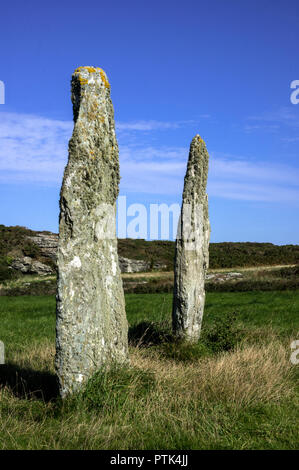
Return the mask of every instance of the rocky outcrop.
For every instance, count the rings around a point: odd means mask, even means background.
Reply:
[[[208,201],[206,191],[209,156],[204,142],[198,134],[191,141],[187,170],[184,181],[183,199],[176,243],[174,274],[174,286],[173,309],[172,315],[174,332],[177,336],[190,342],[195,342],[199,339],[204,308],[205,296],[204,284],[209,260],[209,248],[210,228],[208,212]]]
[[[39,247],[42,256],[55,262],[57,258],[58,240],[58,234],[42,232],[36,232],[36,235],[26,237]],[[126,273],[145,272],[153,270],[164,270],[168,267],[164,264],[155,262],[152,266],[149,261],[132,259],[120,256],[118,258],[121,273]],[[50,274],[55,272],[52,266],[33,260],[29,262],[28,257],[26,257],[27,261],[23,258],[18,258],[13,261],[13,268],[25,274]],[[37,263],[41,264],[40,265],[39,269]],[[33,265],[33,271],[31,268]]]
[[[130,273],[147,272],[152,270],[162,270],[166,269],[167,266],[160,263],[154,263],[151,267],[151,263],[149,261],[141,260],[131,259],[124,257],[119,256],[119,263],[120,269],[122,273]]]
[[[206,274],[206,281],[212,281],[216,283],[226,282],[227,281],[239,279],[243,278],[243,274],[238,272],[230,272],[226,273],[214,273]]]
[[[11,265],[11,269],[12,268],[24,274],[36,274],[42,276],[44,276],[54,274],[55,270],[48,265],[43,263],[39,261],[33,259],[33,258],[26,256],[27,257],[18,258],[12,261]]]
[[[126,362],[128,358],[128,328],[125,310],[124,294],[118,261],[116,231],[116,200],[119,189],[119,167],[118,146],[115,133],[114,113],[110,95],[110,86],[103,70],[91,67],[79,67],[72,76],[72,96],[74,119],[74,131],[69,143],[69,156],[64,175],[60,196],[60,216],[57,264],[58,271],[57,292],[56,349],[56,368],[62,397],[77,390],[96,371],[113,362],[119,363]]]
[[[119,256],[119,264],[121,272],[126,273],[143,272],[148,271],[150,267],[150,263],[146,261],[142,260],[135,260]]]
[[[29,239],[35,244],[39,247],[41,252],[44,257],[49,258],[55,262],[56,262],[57,253],[58,239],[58,234],[51,233],[37,232],[35,236],[28,236],[27,238]]]

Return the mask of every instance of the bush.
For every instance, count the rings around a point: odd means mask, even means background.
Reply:
[[[222,316],[214,320],[211,326],[203,328],[201,342],[206,345],[207,348],[214,352],[228,351],[234,349],[237,344],[241,339],[241,331],[237,324],[237,313],[233,312]]]
[[[31,242],[27,242],[23,244],[22,250],[25,256],[28,256],[33,258],[37,258],[41,253],[40,249],[38,246]]]
[[[17,273],[11,268],[10,267],[11,261],[12,263],[12,258],[11,258],[7,256],[2,256],[0,259],[0,281],[3,281],[13,279],[17,277]]]
[[[14,269],[8,268],[10,267],[4,264],[0,264],[0,281],[3,281],[8,280],[14,278],[15,274],[13,270]]]

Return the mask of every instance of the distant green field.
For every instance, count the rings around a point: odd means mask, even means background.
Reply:
[[[130,348],[131,364],[130,368],[95,376],[84,393],[62,403],[57,396],[53,364],[55,349],[55,298],[51,296],[0,297],[0,339],[5,342],[7,364],[0,367],[0,449],[297,449],[299,444],[298,434],[299,402],[296,374],[299,367],[290,363],[290,341],[298,339],[299,325],[299,291],[249,292],[232,293],[208,292],[206,299],[206,306],[202,331],[202,343],[191,348],[162,339],[161,344],[150,344],[140,348],[132,343]],[[170,331],[172,295],[168,294],[128,294],[125,299],[130,331],[138,331],[138,325],[144,324],[155,332]],[[236,323],[232,329],[230,322]],[[235,336],[235,326],[239,336]]]

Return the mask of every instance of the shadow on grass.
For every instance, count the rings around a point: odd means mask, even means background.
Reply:
[[[16,397],[20,398],[31,399],[33,398],[42,400],[48,402],[58,397],[59,393],[57,378],[54,374],[46,371],[39,371],[28,368],[23,368],[13,363],[9,363],[4,365],[0,365],[0,388],[5,386],[9,388]]]
[[[170,327],[168,323],[160,323],[154,322],[144,321],[129,327],[128,337],[130,345],[140,347],[146,347],[154,345],[159,345],[166,342],[170,342],[175,341],[171,331]]]
[[[129,328],[129,342],[132,346],[144,348],[154,347],[159,353],[161,358],[184,362],[191,362],[204,356],[209,353],[208,348],[203,344],[199,342],[193,344],[182,340],[174,336],[171,330],[170,324],[166,322],[159,323],[157,322],[148,322],[144,321]]]
[[[129,344],[136,347],[147,348],[153,347],[160,352],[161,356],[168,359],[185,362],[196,360],[208,355],[229,351],[234,349],[241,339],[241,331],[237,321],[239,315],[235,312],[228,312],[219,318],[215,318],[212,323],[204,327],[199,341],[193,343],[177,337],[172,333],[170,324],[167,322],[151,322],[145,321],[129,327]]]

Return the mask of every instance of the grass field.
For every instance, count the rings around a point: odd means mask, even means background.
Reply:
[[[36,296],[0,297],[0,338],[6,346],[6,365],[0,366],[0,449],[293,449],[298,448],[299,399],[296,378],[299,367],[290,363],[290,342],[299,338],[299,290],[276,292],[208,292],[206,299],[206,307],[201,339],[198,345],[190,347],[172,341],[170,333],[171,294],[129,294],[125,296],[129,326],[131,367],[111,370],[95,376],[82,393],[62,402],[58,398],[53,364],[55,331],[55,300],[53,296]]]

